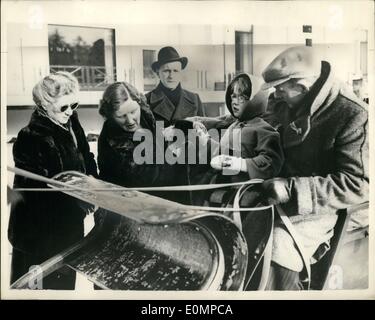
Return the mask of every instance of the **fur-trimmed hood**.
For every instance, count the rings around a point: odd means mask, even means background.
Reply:
[[[269,92],[266,90],[261,90],[261,87],[264,81],[259,77],[246,73],[242,73],[235,76],[228,86],[226,92],[225,97],[226,105],[229,111],[233,115],[231,93],[231,87],[233,83],[239,78],[244,78],[250,83],[251,91],[251,95],[249,101],[247,102],[243,112],[239,119],[240,121],[244,121],[249,120],[264,113],[266,109],[268,98]]]

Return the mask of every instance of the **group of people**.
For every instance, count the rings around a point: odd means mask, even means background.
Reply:
[[[156,88],[145,95],[126,82],[116,82],[108,86],[99,105],[99,112],[105,119],[98,141],[97,166],[77,116],[79,84],[70,73],[58,72],[45,77],[34,87],[33,98],[36,106],[28,125],[19,132],[13,151],[15,166],[46,177],[51,177],[63,171],[74,170],[126,187],[187,185],[200,183],[241,181],[258,178],[265,180],[247,202],[249,206],[260,202],[279,206],[283,208],[298,234],[308,258],[318,260],[322,255],[322,246],[327,250],[337,218],[337,210],[368,201],[369,185],[368,162],[368,114],[366,104],[356,98],[345,85],[335,79],[329,62],[319,60],[311,47],[292,47],[279,54],[262,72],[263,79],[244,73],[236,76],[226,89],[225,102],[230,114],[215,118],[206,117],[199,95],[183,89],[181,85],[181,72],[187,65],[188,59],[179,55],[174,47],[163,47],[158,54],[158,60],[151,65],[160,80]],[[83,238],[83,221],[91,206],[58,192],[24,192],[21,199],[12,204],[8,235],[13,248],[11,274],[12,283],[28,271],[30,266],[39,264]],[[159,121],[166,130],[187,127],[197,132],[199,152],[203,147],[210,150],[208,162],[195,164],[139,163],[134,156],[134,151],[142,142],[134,138],[137,132],[147,130],[154,134]],[[304,263],[293,237],[283,223],[277,219],[273,233],[272,260],[267,290],[298,290],[302,288],[300,276]],[[43,279],[43,289],[74,289],[75,274],[72,270],[62,268]],[[201,199],[192,193],[164,192],[156,195],[187,204],[197,204]],[[13,188],[47,188],[45,184],[16,174]],[[164,147],[155,139],[150,146],[153,153]],[[213,129],[225,132],[216,139],[208,133]],[[161,142],[170,146],[170,140]],[[187,152],[191,144],[186,143]]]

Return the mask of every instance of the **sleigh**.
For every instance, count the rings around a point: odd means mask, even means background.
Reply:
[[[96,224],[90,233],[82,240],[29,272],[12,284],[11,289],[27,289],[53,272],[66,266],[77,271],[101,289],[123,290],[263,290],[269,269],[274,215],[273,207],[253,208],[243,208],[247,204],[237,200],[246,199],[248,189],[251,185],[243,187],[233,186],[210,191],[207,204],[210,208],[186,206],[131,189],[124,188],[74,172],[63,172],[50,181],[50,187],[100,207],[96,214]],[[331,266],[335,267],[337,258],[335,254],[353,237],[356,242],[368,237],[368,231],[360,229],[352,232],[346,232],[351,212],[355,210],[368,210],[368,202],[347,210],[341,210],[331,243],[331,251],[312,267],[311,279],[309,273],[304,286],[312,289],[320,290],[326,288]]]
[[[217,206],[217,211],[183,205],[134,190],[123,188],[119,191],[118,186],[86,176],[77,172],[65,172],[56,176],[50,186],[77,198],[100,207],[96,214],[96,225],[84,239],[29,272],[12,284],[11,289],[26,289],[58,269],[67,266],[80,273],[99,288],[115,290],[243,290],[250,285],[252,278],[258,278],[252,285],[255,289],[259,286],[262,263],[260,261],[265,249],[270,235],[272,219],[272,209],[268,208],[262,211],[255,211],[246,219],[247,229],[254,229],[246,237],[239,226],[234,223],[230,206],[228,206],[229,213],[223,215],[222,206],[224,196],[233,195],[238,188],[230,187],[210,195],[222,204]]]

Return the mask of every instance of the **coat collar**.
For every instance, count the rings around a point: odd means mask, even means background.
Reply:
[[[164,119],[168,121],[175,119],[182,119],[187,117],[193,113],[196,108],[194,100],[188,93],[185,89],[181,89],[181,93],[179,102],[176,108],[163,92],[159,86],[151,92],[150,97],[150,105],[151,103],[153,113],[154,113],[160,116]]]
[[[340,90],[340,85],[338,81],[334,79],[331,69],[330,63],[323,61],[322,64],[322,71],[327,73],[326,79],[323,85],[315,97],[311,105],[309,114],[312,116],[317,112],[322,109],[324,109],[331,105],[333,101],[337,98]]]
[[[298,117],[285,126],[283,134],[284,148],[292,147],[300,144],[305,140],[309,133],[311,128],[311,120],[315,118],[319,114],[330,106],[337,97],[340,91],[340,83],[333,77],[330,64],[324,61],[322,63],[322,72],[320,77],[317,82],[321,81],[322,82],[319,87],[317,92],[306,101],[301,102],[306,104],[306,106],[301,105],[299,110],[297,111]],[[288,108],[285,105],[284,108]]]

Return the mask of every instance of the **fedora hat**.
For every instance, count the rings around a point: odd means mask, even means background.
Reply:
[[[265,82],[262,86],[263,90],[279,85],[293,78],[304,78],[308,77],[319,76],[321,71],[321,61],[316,55],[311,47],[301,46],[296,46],[288,49],[279,54],[265,69],[262,74]]]
[[[178,53],[175,48],[168,46],[167,47],[163,47],[158,53],[158,60],[154,62],[153,62],[151,66],[153,71],[156,72],[162,65],[167,63],[169,62],[173,62],[177,61],[181,62],[182,68],[183,69],[185,68],[189,60],[185,57],[180,57]]]

